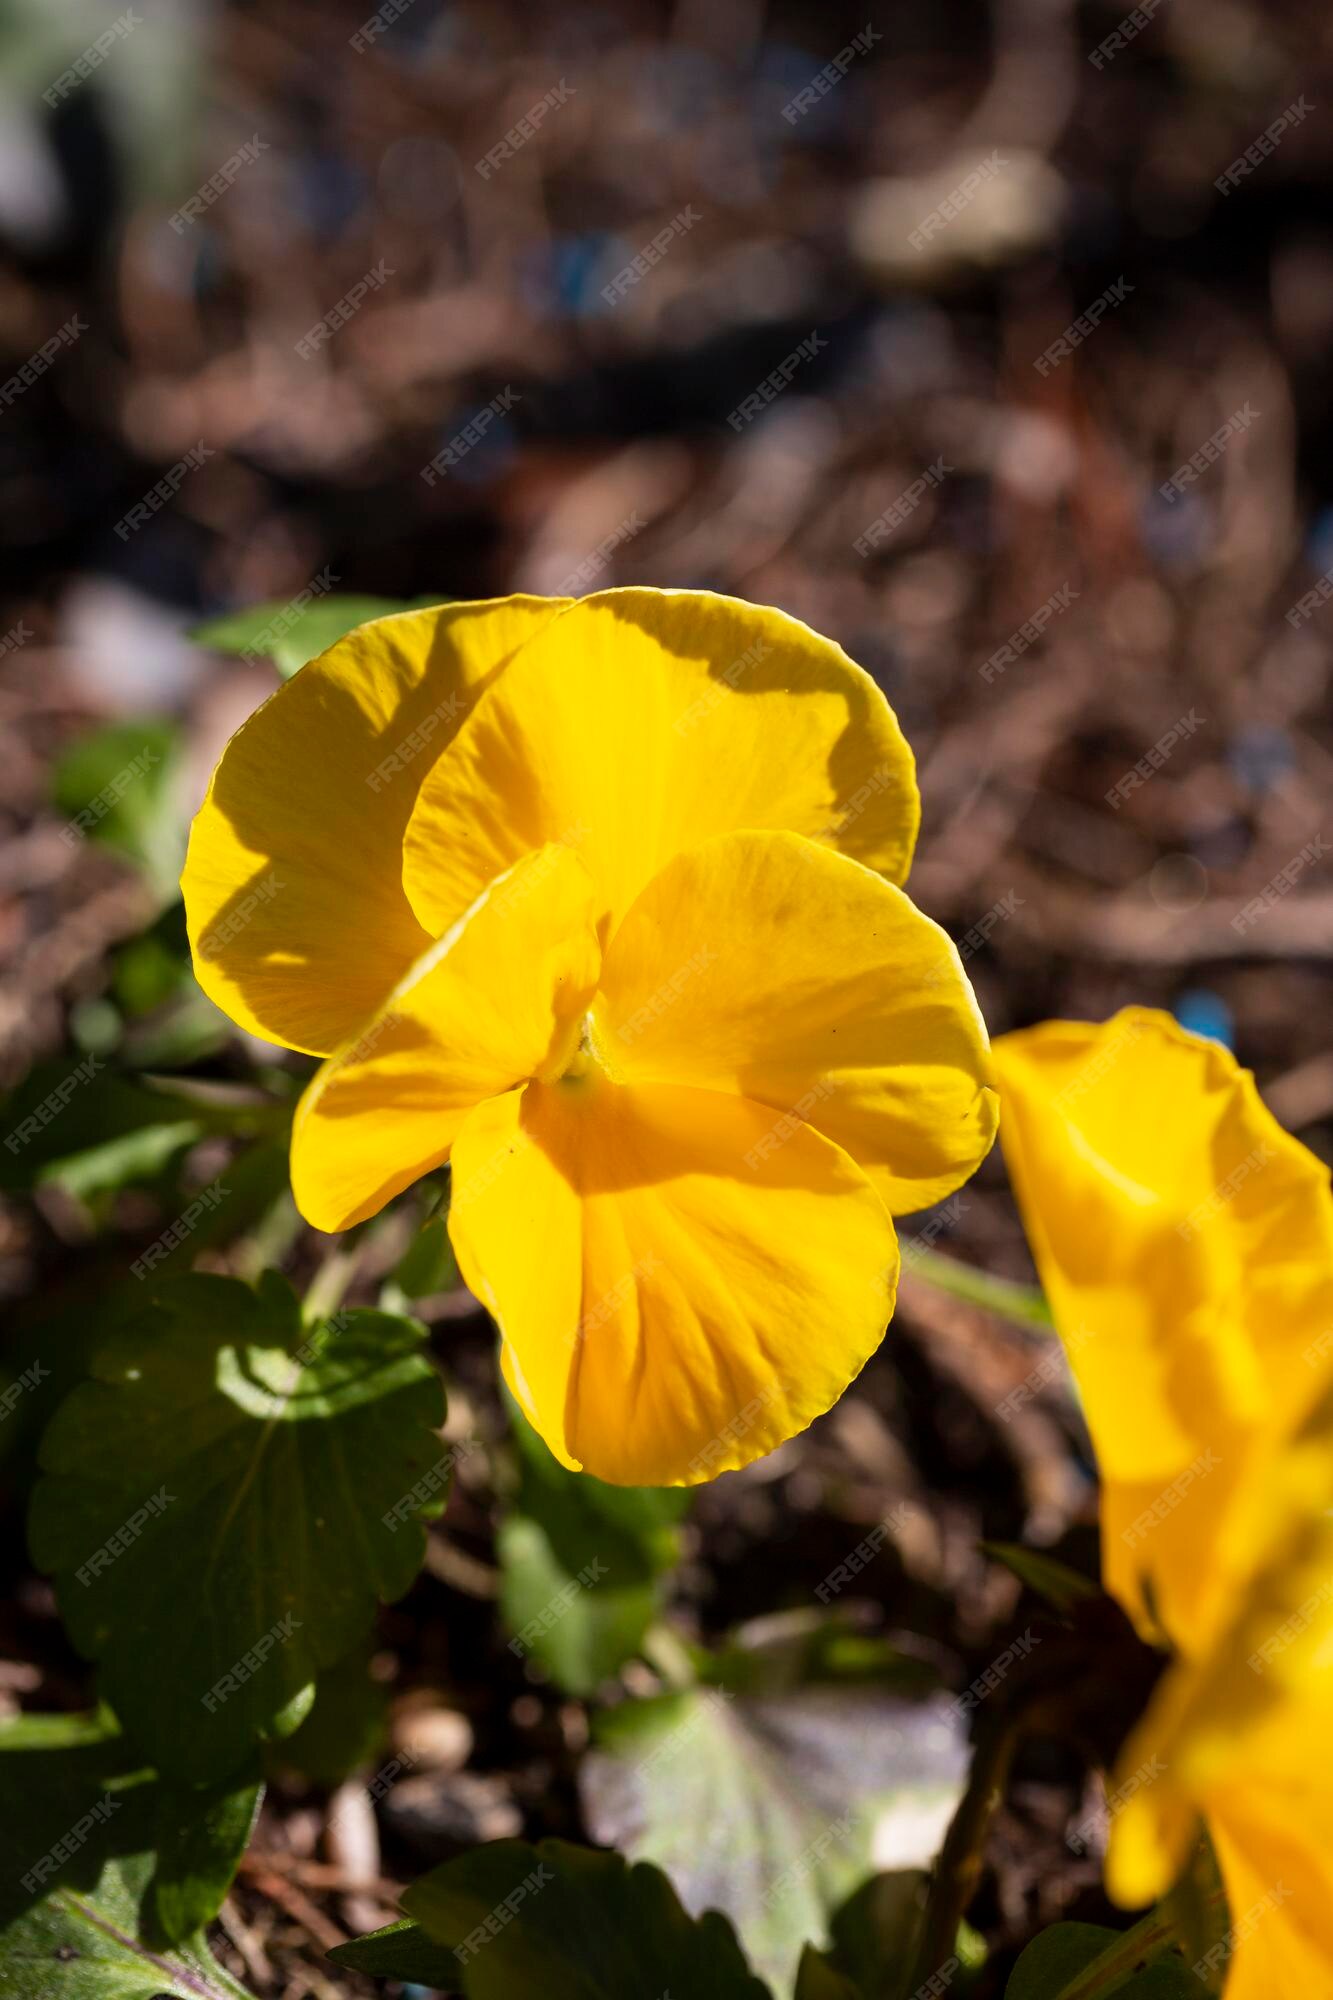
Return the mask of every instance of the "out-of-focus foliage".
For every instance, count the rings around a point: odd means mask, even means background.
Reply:
[[[708,1686],[611,1709],[598,1726],[598,1749],[584,1761],[581,1782],[590,1831],[605,1845],[664,1866],[689,1910],[720,1909],[730,1916],[755,1967],[778,1994],[790,1991],[804,1942],[824,1939],[834,1910],[878,1867],[915,1872],[913,1887],[921,1887],[962,1791],[969,1759],[958,1707],[945,1696],[907,1703],[870,1686],[832,1685],[767,1696],[739,1696]],[[918,1909],[908,1889],[898,1947],[905,1961],[913,1948]]]
[[[687,1490],[620,1488],[562,1468],[511,1398],[507,1398],[518,1454],[518,1490],[497,1538],[503,1578],[501,1608],[517,1656],[530,1655],[569,1692],[588,1695],[638,1649],[661,1605],[666,1578],[679,1550],[674,1528],[690,1507]]]
[[[359,624],[397,612],[442,601],[431,596],[403,602],[370,596],[332,595],[319,596],[299,609],[285,602],[275,602],[210,620],[196,627],[191,636],[200,644],[227,653],[270,658],[285,679]]]

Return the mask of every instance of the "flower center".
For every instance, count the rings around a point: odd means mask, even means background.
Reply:
[[[599,1041],[593,1008],[589,1009],[580,1019],[571,1023],[540,1073],[541,1080],[558,1084],[572,1091],[586,1091],[607,1080],[611,1074],[603,1046]]]

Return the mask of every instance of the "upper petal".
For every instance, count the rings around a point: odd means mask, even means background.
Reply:
[[[672,855],[715,833],[742,827],[791,829],[837,847],[900,882],[907,872],[920,816],[913,761],[895,718],[873,681],[837,647],[785,613],[702,592],[627,589],[597,593],[569,607],[538,636],[482,700],[422,786],[404,846],[404,882],[419,921],[432,932],[442,928],[499,872],[530,847],[555,839],[578,843],[615,921]]]
[[[301,1100],[293,1127],[291,1169],[296,1204],[311,1224],[326,1231],[342,1230],[378,1211],[393,1196],[446,1158],[455,1134],[470,1109],[562,1058],[596,984],[600,953],[592,923],[593,893],[586,871],[571,850],[554,845],[526,858],[484,893],[469,914],[416,962],[360,1034],[322,1066]]]
[[[276,691],[244,724],[225,749],[193,825],[182,883],[196,974],[205,990],[235,1022],[262,1037],[313,1053],[326,1053],[355,1033],[442,926],[422,929],[402,889],[402,839],[422,777],[484,688],[519,646],[553,619],[565,600],[515,597],[490,603],[454,604],[389,616],[355,629]]]
[[[897,888],[858,863],[789,832],[737,832],[720,835],[672,859],[639,896],[608,946],[597,1010],[608,1065],[624,1077],[734,1092],[803,1117],[852,1154],[894,1213],[911,1213],[945,1197],[974,1171],[995,1137],[997,1103],[984,1024],[952,941]]]
[[[1146,1631],[1156,1630],[1148,1599],[1176,1645],[1195,1654],[1205,1647],[1254,1563],[1264,1527],[1263,1468],[1309,1407],[1328,1368],[1328,1329],[1333,1327],[1333,1205],[1326,1168],[1278,1125],[1230,1054],[1150,1010],[1128,1009],[1104,1026],[1058,1021],[998,1040],[994,1052],[1002,1090],[1004,1149],[1036,1260],[1079,1383],[1103,1481],[1103,1562],[1108,1584]]]
[[[893,1306],[898,1260],[892,1223],[874,1191],[845,1152],[797,1120],[775,1120],[772,1110],[736,1096],[650,1085],[619,1086],[596,1076],[582,1086],[537,1083],[481,1108],[465,1122],[454,1148],[450,1230],[463,1275],[500,1322],[507,1376],[526,1413],[561,1461],[620,1484],[692,1484],[761,1456],[831,1406],[877,1345]]]

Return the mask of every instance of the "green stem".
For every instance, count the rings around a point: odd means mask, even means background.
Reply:
[[[1022,1708],[997,1712],[979,1734],[966,1789],[948,1831],[931,1880],[913,1972],[906,1989],[910,1994],[927,1985],[956,1954],[957,1931],[975,1892],[982,1867],[986,1837],[1005,1790],[1013,1756],[1027,1716]]]
[[[304,1225],[286,1188],[246,1236],[242,1238],[231,1253],[232,1269],[253,1285],[265,1268],[280,1264],[299,1236]]]
[[[981,1306],[1014,1323],[1030,1328],[1053,1329],[1054,1323],[1049,1307],[1040,1288],[989,1274],[923,1246],[913,1247],[909,1240],[904,1245],[903,1272],[953,1296]]]
[[[693,1661],[685,1645],[671,1628],[659,1621],[648,1629],[641,1643],[641,1651],[668,1687],[674,1690],[685,1690],[697,1685],[698,1678]]]
[[[357,1261],[356,1251],[340,1247],[331,1251],[315,1275],[306,1293],[303,1308],[303,1316],[308,1324],[323,1319],[336,1310],[353,1275]]]

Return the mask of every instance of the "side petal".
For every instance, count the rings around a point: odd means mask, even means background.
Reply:
[[[1002,1092],[1004,1150],[1036,1261],[1080,1387],[1103,1481],[1103,1563],[1108,1585],[1150,1637],[1161,1628],[1187,1653],[1203,1651],[1254,1563],[1264,1465],[1309,1407],[1327,1370],[1333,1324],[1333,1205],[1326,1168],[1278,1125],[1228,1051],[1184,1032],[1164,1013],[1130,1008],[1104,1026],[1056,1021],[997,1041],[994,1051]]]
[[[740,832],[720,835],[674,858],[639,896],[608,946],[596,1016],[609,1069],[625,1078],[736,1093],[804,1118],[853,1155],[895,1215],[917,1211],[947,1196],[973,1173],[995,1138],[997,1107],[985,1027],[954,945],[899,889],[854,861],[791,833]]]
[[[558,845],[529,856],[484,893],[464,919],[419,958],[357,1038],[322,1066],[302,1097],[294,1123],[291,1156],[292,1187],[299,1211],[318,1229],[337,1232],[375,1213],[394,1195],[447,1158],[455,1135],[471,1108],[517,1085],[553,1061],[563,1064],[596,983],[601,955],[592,925],[593,887],[578,857]]]
[[[920,816],[913,760],[893,713],[872,680],[835,645],[784,613],[703,592],[623,589],[594,594],[561,613],[485,696],[422,787],[404,845],[404,883],[421,925],[436,933],[527,848],[558,839],[580,846],[615,922],[673,854],[715,833],[738,828],[788,828],[846,852],[898,882],[906,877]]]
[[[520,646],[552,620],[565,600],[516,597],[489,603],[454,604],[389,616],[355,629],[275,692],[229,741],[193,825],[182,883],[196,974],[205,991],[237,1024],[262,1037],[311,1053],[326,1054],[364,1025],[389,990],[443,927],[422,929],[402,890],[402,840],[422,778],[486,686]]]
[[[581,1085],[536,1083],[471,1115],[455,1142],[450,1230],[463,1274],[500,1323],[507,1376],[529,1418],[561,1460],[617,1484],[695,1484],[764,1455],[831,1406],[878,1344],[893,1306],[899,1262],[893,1228],[882,1203],[846,1153],[808,1127],[743,1098],[687,1089],[617,1085],[600,1078]]]

